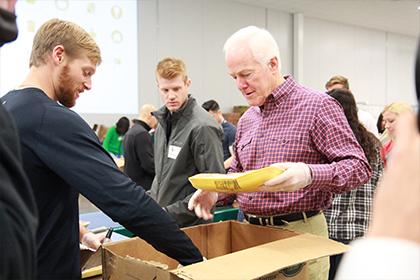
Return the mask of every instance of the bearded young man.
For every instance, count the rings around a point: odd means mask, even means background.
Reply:
[[[88,33],[77,25],[67,21],[52,19],[43,24],[35,35],[30,60],[30,72],[19,88],[8,93],[0,100],[15,119],[20,136],[24,168],[30,180],[35,197],[39,218],[39,225],[36,236],[38,248],[37,253],[38,279],[80,279],[78,196],[80,192],[115,221],[119,223],[148,242],[157,249],[185,265],[201,261],[203,257],[187,236],[181,231],[173,220],[138,186],[117,168],[111,157],[102,147],[97,137],[84,120],[69,108],[75,105],[76,100],[83,91],[91,89],[92,83],[91,78],[101,60],[100,50]]]

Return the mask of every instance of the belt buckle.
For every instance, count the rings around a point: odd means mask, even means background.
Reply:
[[[263,216],[259,217],[255,217],[258,218],[259,224],[263,226],[269,226],[267,225],[273,226],[275,225],[274,221],[273,216]]]
[[[245,214],[246,217],[248,217],[248,220],[252,225],[252,221],[256,221],[255,225],[256,224],[258,224],[263,226],[270,225],[270,223],[273,224],[272,219],[272,217],[271,216],[269,221],[269,219],[265,217],[252,214]]]

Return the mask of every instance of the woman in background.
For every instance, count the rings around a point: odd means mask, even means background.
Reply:
[[[410,105],[404,102],[395,102],[386,106],[383,111],[383,120],[385,124],[385,132],[388,137],[388,141],[384,142],[381,151],[381,156],[383,161],[384,161],[385,166],[391,154],[393,145],[395,138],[395,133],[396,125],[398,117],[401,113],[407,112],[411,112],[413,111]]]
[[[372,175],[369,181],[356,189],[335,196],[332,203],[331,207],[324,212],[327,221],[330,240],[331,239],[347,244],[356,239],[364,236],[367,230],[371,214],[371,210],[374,193],[379,180],[383,172],[383,164],[380,155],[381,144],[374,134],[370,132],[359,122],[356,103],[353,95],[350,91],[343,89],[335,89],[327,93],[340,103],[344,110],[345,115],[351,128],[367,159],[372,169]],[[333,280],[343,254],[330,256],[330,266],[329,279]]]
[[[112,126],[108,131],[104,139],[103,145],[104,149],[108,151],[110,153],[118,157],[122,156],[123,154],[123,138],[130,126],[130,122],[128,118],[126,117],[122,117],[117,121],[116,125]]]

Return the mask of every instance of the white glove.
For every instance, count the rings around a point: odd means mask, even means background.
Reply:
[[[105,238],[106,232],[102,234],[96,234],[92,232],[88,232],[84,234],[81,240],[81,243],[90,248],[97,250],[102,244],[103,243],[108,241],[110,240]]]
[[[312,183],[312,178],[311,171],[308,165],[304,163],[298,162],[300,163],[285,162],[281,163],[272,164],[271,166],[281,169],[285,170],[284,172],[276,177],[265,182],[260,189],[260,191],[273,192],[292,192],[298,190],[307,186]]]
[[[211,211],[214,206],[217,202],[218,196],[217,192],[213,192],[201,190],[197,190],[190,199],[188,205],[188,209],[192,211],[193,210],[194,210],[197,217],[202,218],[205,220],[209,220],[213,218]]]

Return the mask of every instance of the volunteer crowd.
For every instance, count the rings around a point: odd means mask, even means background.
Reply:
[[[73,22],[52,18],[39,27],[34,38],[27,76],[22,76],[22,83],[1,97],[0,125],[2,211],[0,215],[4,236],[12,236],[11,240],[1,244],[10,255],[1,257],[1,279],[81,279],[79,248],[80,242],[97,249],[104,240],[104,236],[92,234],[79,224],[78,198],[80,193],[114,220],[164,253],[185,265],[203,261],[202,255],[181,228],[211,222],[215,206],[236,205],[239,209],[238,220],[246,223],[283,228],[317,235],[347,244],[359,239],[368,240],[379,236],[407,242],[407,251],[420,252],[420,230],[419,219],[410,220],[405,216],[413,214],[418,218],[420,186],[420,136],[413,118],[414,108],[405,102],[394,102],[385,106],[378,119],[358,107],[350,85],[351,77],[336,75],[326,81],[324,93],[301,85],[290,75],[283,75],[278,44],[267,30],[253,26],[241,28],[227,39],[222,49],[228,71],[239,92],[250,106],[234,125],[225,119],[219,103],[210,96],[200,105],[190,90],[191,80],[184,61],[176,57],[165,57],[156,62],[155,81],[164,106],[157,108],[152,104],[142,104],[138,118],[131,120],[123,116],[107,132],[103,141],[78,114],[71,110],[79,96],[93,87],[92,78],[102,60],[100,48],[88,32]],[[274,165],[285,172],[264,183],[257,192],[223,194],[193,189],[188,177],[201,173],[244,172]],[[347,262],[340,266],[342,255],[322,258],[308,262],[309,279],[357,278],[350,252]],[[398,267],[395,275],[419,276],[419,253],[409,261],[416,263],[408,269]],[[8,6],[1,6],[1,16],[15,21],[13,10]],[[374,259],[365,260],[375,277],[382,278]],[[115,165],[115,158],[124,158],[123,172]],[[404,233],[394,231],[401,226],[405,227]],[[361,246],[362,251],[369,247],[369,243]],[[391,212],[386,218],[381,214]],[[395,244],[389,239],[385,244]]]

